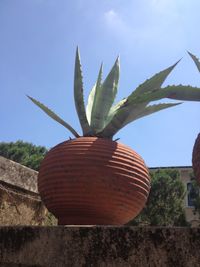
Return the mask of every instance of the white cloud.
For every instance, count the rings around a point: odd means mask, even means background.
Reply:
[[[118,13],[113,9],[110,10],[104,13],[104,20],[107,26],[113,30],[121,34],[128,34],[130,30],[127,24],[126,23]]]
[[[115,23],[115,22],[120,20],[118,14],[112,9],[104,13],[104,16],[107,22],[113,24],[111,23]]]
[[[118,19],[118,16],[116,12],[112,9],[107,12],[105,12],[105,15],[104,13],[106,19],[108,20],[106,21],[112,22],[117,19]]]
[[[154,45],[162,47],[167,47],[172,46],[176,49],[177,47],[181,48],[184,42],[183,30],[182,25],[182,14],[180,14],[180,9],[178,5],[179,3],[173,0],[143,0],[143,4],[139,10],[135,5],[129,6],[129,9],[124,9],[119,13],[113,9],[111,9],[103,14],[103,17],[106,28],[111,34],[121,40],[121,42],[132,45],[137,43],[139,45],[146,45],[147,43],[150,45]]]

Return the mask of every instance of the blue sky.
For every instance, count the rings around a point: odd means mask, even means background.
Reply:
[[[49,118],[26,98],[26,94],[33,96],[51,108],[80,132],[80,128],[75,111],[73,99],[73,82],[74,60],[76,46],[79,45],[83,69],[85,93],[85,100],[96,79],[100,63],[104,61],[104,78],[118,55],[120,55],[121,65],[120,83],[117,100],[126,96],[141,83],[154,74],[171,65],[181,58],[183,58],[164,84],[188,84],[200,87],[200,75],[186,52],[188,50],[200,57],[200,33],[199,20],[200,0],[187,1],[179,0],[136,0],[132,1],[112,0],[76,0],[72,1],[60,0],[0,0],[0,97],[1,101],[0,110],[0,141],[10,142],[11,141],[22,140],[49,147],[68,139],[71,134],[64,128]],[[180,106],[162,111],[134,122],[117,133],[116,138],[131,147],[141,155],[149,167],[158,166],[172,166],[191,165],[191,157],[194,141],[200,129],[200,102],[186,102]]]

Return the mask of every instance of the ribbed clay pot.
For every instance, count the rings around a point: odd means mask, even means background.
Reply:
[[[193,149],[192,159],[193,169],[195,176],[195,177],[200,185],[200,134],[199,134],[195,142]]]
[[[150,188],[150,180],[148,170],[143,160],[138,154],[128,147],[122,144],[107,139],[92,137],[80,137],[80,138],[69,140],[57,145],[48,152],[41,165],[39,173],[38,186],[41,197],[47,207],[58,219],[59,225],[118,225],[125,224],[136,216],[144,206],[148,196]]]

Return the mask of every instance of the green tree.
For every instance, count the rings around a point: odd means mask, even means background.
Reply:
[[[185,189],[183,184],[180,179],[180,175],[178,171],[173,169],[163,170],[161,169],[151,173],[151,189],[147,203],[143,210],[134,220],[129,223],[129,225],[140,225],[144,224],[154,226],[185,226],[189,224],[186,221],[183,203],[184,198],[185,194]]]
[[[0,156],[2,156],[8,159],[10,159],[23,165],[35,170],[38,170],[41,162],[48,150],[45,147],[41,146],[36,146],[30,143],[21,141],[20,140],[18,141],[5,143],[7,142],[0,142]]]
[[[192,200],[193,198],[194,209],[193,213],[196,214],[198,214],[200,220],[200,186],[197,181],[197,180],[194,175],[194,173],[192,173],[191,176],[191,186],[192,184],[190,195],[191,193]]]

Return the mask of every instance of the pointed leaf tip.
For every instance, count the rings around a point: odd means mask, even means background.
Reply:
[[[145,82],[141,84],[129,95],[128,99],[129,103],[131,101],[135,101],[135,100],[138,96],[142,96],[145,93],[152,93],[160,89],[162,85],[168,76],[179,62],[180,62],[181,59],[176,62],[176,63],[154,75],[150,78],[145,81]]]
[[[83,88],[83,81],[81,65],[79,51],[77,47],[75,60],[74,79],[74,95],[75,105],[79,120],[83,131],[83,135],[88,135],[91,131],[91,129],[88,123],[85,107],[84,101]]]
[[[41,109],[50,117],[62,125],[70,131],[75,137],[79,137],[79,134],[75,131],[73,127],[62,119],[56,114],[46,106],[32,97],[31,97],[27,95],[28,98],[36,105]]]
[[[104,72],[103,71],[103,62],[101,62],[99,74],[100,73]]]
[[[172,71],[178,64],[182,59],[181,57],[176,63],[171,66]]]
[[[187,50],[187,52],[190,56],[194,56],[192,53]]]
[[[117,57],[114,65],[117,65],[118,69],[120,65],[120,56],[118,55]]]
[[[77,60],[80,64],[80,54],[79,47],[77,45],[76,54],[76,62]]]
[[[194,62],[196,66],[200,73],[200,62],[199,58],[198,58],[194,55],[188,51],[187,51],[190,56]]]
[[[79,46],[77,45],[76,49],[76,53],[79,53]]]

